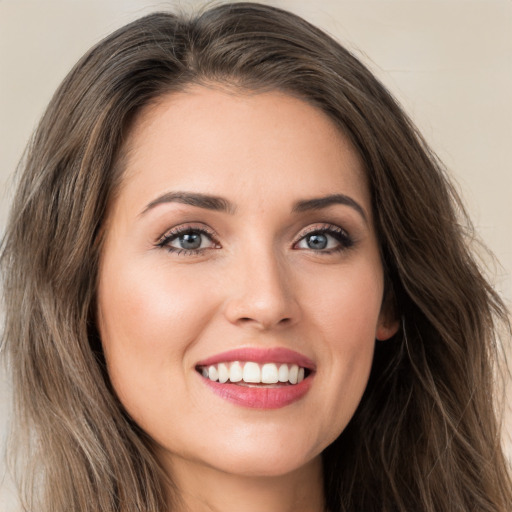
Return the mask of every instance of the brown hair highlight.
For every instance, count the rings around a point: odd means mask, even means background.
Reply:
[[[361,404],[346,430],[323,454],[326,502],[331,511],[506,511],[512,501],[512,485],[502,450],[494,399],[498,329],[509,339],[510,325],[504,305],[483,276],[470,251],[471,225],[443,167],[389,93],[355,57],[325,34],[297,16],[273,7],[237,2],[208,9],[194,17],[155,12],[120,29],[91,49],[76,65],[54,95],[28,148],[2,249],[6,318],[3,345],[12,373],[16,411],[13,451],[18,454],[26,510],[52,511],[159,511],[171,509],[164,487],[170,483],[160,467],[146,435],[130,420],[110,387],[93,314],[102,228],[109,204],[122,182],[122,153],[131,122],[141,110],[170,92],[184,90],[189,84],[223,84],[250,91],[277,90],[299,97],[324,111],[352,141],[365,163],[390,300],[403,326],[391,340],[378,342],[371,377]]]

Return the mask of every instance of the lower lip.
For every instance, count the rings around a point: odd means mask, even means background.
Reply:
[[[213,392],[229,402],[233,403],[240,406],[259,409],[277,409],[293,403],[303,398],[310,388],[313,380],[313,375],[309,375],[308,377],[298,384],[279,387],[249,387],[228,383],[224,384],[201,377],[205,383]]]

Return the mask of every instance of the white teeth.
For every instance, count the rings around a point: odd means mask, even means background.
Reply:
[[[211,365],[208,369],[208,375],[209,379],[213,381],[217,381],[218,379],[218,371],[216,367],[216,366]]]
[[[234,383],[239,382],[242,380],[243,376],[243,370],[239,362],[237,361],[236,361],[231,364],[230,369],[230,376],[229,380]]]
[[[230,363],[221,363],[204,367],[198,369],[203,377],[207,378],[212,381],[237,383],[242,381],[249,384],[273,384],[282,383],[297,384],[303,381],[305,377],[305,368],[299,366],[295,364],[286,364],[266,363],[262,365],[255,362],[245,362],[235,361]]]
[[[260,368],[258,364],[253,362],[248,362],[244,365],[243,374],[243,378],[244,382],[251,383],[261,383],[261,372]]]
[[[296,384],[298,380],[298,375],[299,367],[296,365],[292,365],[289,371],[289,382],[292,384]]]
[[[261,382],[263,383],[270,384],[277,383],[279,379],[278,378],[278,371],[276,365],[272,363],[268,363],[263,365],[261,372]]]
[[[278,375],[278,380],[283,383],[288,382],[289,378],[289,372],[288,365],[284,364],[281,364],[279,368]]]
[[[227,366],[223,363],[222,363],[218,365],[218,375],[219,381],[220,383],[224,383],[228,381],[229,379],[229,371]]]

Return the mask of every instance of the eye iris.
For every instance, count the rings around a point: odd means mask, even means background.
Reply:
[[[180,236],[179,235],[179,240],[180,246],[184,249],[188,249],[192,250],[197,249],[201,246],[201,234],[192,232],[190,233],[186,233]]]
[[[307,244],[310,249],[324,249],[326,248],[328,244],[328,240],[326,235],[320,234],[313,234],[307,237]]]

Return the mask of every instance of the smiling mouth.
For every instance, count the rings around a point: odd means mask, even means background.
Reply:
[[[234,361],[229,362],[214,364],[207,366],[197,366],[196,369],[203,377],[213,382],[233,384],[249,387],[274,387],[293,386],[299,384],[310,375],[311,371],[307,368],[295,364],[279,363],[268,363],[260,364],[256,362],[248,361]]]

